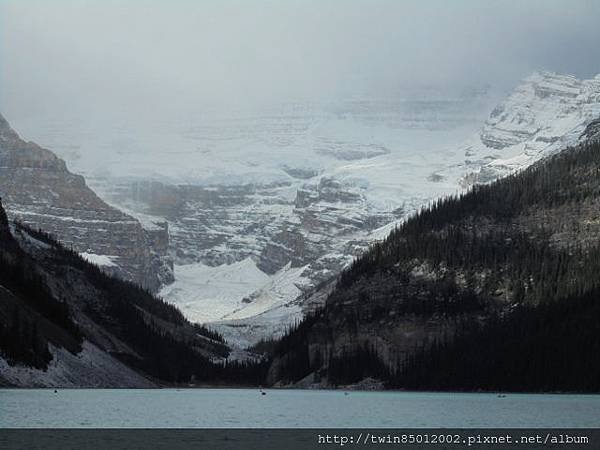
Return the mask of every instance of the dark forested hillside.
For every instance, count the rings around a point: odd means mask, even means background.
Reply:
[[[202,326],[189,324],[178,309],[132,283],[108,276],[97,267],[85,261],[75,252],[66,248],[42,231],[35,231],[16,223],[10,226],[0,203],[0,353],[10,365],[23,365],[45,370],[56,357],[50,349],[63,349],[76,356],[83,351],[83,343],[87,342],[104,351],[119,362],[157,383],[186,383],[191,381],[222,383],[259,383],[264,376],[266,368],[264,363],[222,363],[230,352],[220,335]],[[87,380],[78,380],[75,372],[72,376],[74,384],[85,384]],[[119,384],[118,379],[111,384]]]
[[[273,363],[269,372],[269,382],[351,383],[370,376],[388,381],[389,387],[419,389],[575,390],[600,391],[600,362],[596,356],[600,347],[600,178],[600,143],[596,140],[568,149],[521,172],[487,185],[476,185],[470,192],[436,201],[395,229],[388,238],[374,246],[342,273],[324,308],[297,326],[275,346]]]

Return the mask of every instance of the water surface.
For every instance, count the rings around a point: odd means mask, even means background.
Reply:
[[[255,389],[58,389],[56,394],[53,389],[0,389],[0,427],[178,427],[331,427],[596,427],[600,427],[600,395],[554,395],[508,394],[503,399],[494,394],[419,393],[411,392],[356,392],[297,390],[266,390],[265,396]]]

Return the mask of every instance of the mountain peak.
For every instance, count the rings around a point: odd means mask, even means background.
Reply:
[[[566,143],[574,143],[584,130],[586,125],[600,115],[600,85],[596,79],[581,80],[571,75],[558,74],[554,72],[543,71],[536,72],[524,79],[510,95],[492,111],[480,134],[481,142],[487,147],[507,153],[523,149],[515,147],[526,144],[528,154],[542,154],[555,143],[562,147]]]
[[[13,130],[8,122],[0,112],[0,141],[1,143],[18,140],[19,138],[18,134]]]

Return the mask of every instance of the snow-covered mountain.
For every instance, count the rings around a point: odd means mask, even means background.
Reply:
[[[48,128],[20,127],[66,159],[73,170],[86,176],[90,184],[105,200],[146,223],[165,219],[169,225],[170,252],[175,261],[175,283],[163,288],[162,296],[179,306],[190,319],[210,324],[242,347],[279,332],[324,298],[323,289],[313,296],[313,288],[327,282],[370,243],[385,236],[393,225],[436,197],[461,191],[476,182],[486,182],[525,166],[577,139],[589,122],[600,115],[600,78],[585,80],[544,72],[527,77],[498,107],[496,96],[486,91],[472,91],[449,97],[428,93],[410,99],[393,96],[382,99],[356,97],[329,104],[288,104],[262,111],[207,112],[172,123],[155,124],[150,130],[124,126],[51,124]]]

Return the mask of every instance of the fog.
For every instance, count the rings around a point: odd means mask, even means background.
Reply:
[[[384,95],[390,92],[410,93],[414,87],[433,86],[450,91],[469,86],[493,85],[508,88],[533,70],[546,69],[587,77],[600,73],[600,27],[596,26],[600,15],[599,1],[460,1],[338,0],[142,1],[79,0],[65,1],[3,0],[0,4],[0,111],[10,118],[57,115],[72,116],[116,116],[149,118],[217,107],[257,106],[291,100],[325,101],[355,94]]]

